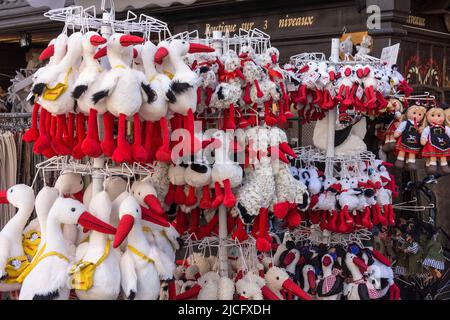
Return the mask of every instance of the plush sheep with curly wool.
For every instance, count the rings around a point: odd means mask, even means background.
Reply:
[[[261,74],[260,71],[260,67],[254,62],[255,56],[254,50],[249,46],[242,46],[240,50],[239,56],[241,60],[241,65],[243,68],[242,72],[244,76],[245,80],[245,90],[243,99],[246,104],[251,104],[252,102],[250,95],[250,89],[253,84],[257,91],[257,95],[260,99],[264,94],[259,87],[259,83]]]
[[[243,77],[242,73],[240,70],[240,61],[238,56],[233,51],[229,51],[224,60],[224,70],[220,77],[220,81],[214,93],[212,101],[212,105],[215,108],[228,110],[228,114],[223,116],[225,120],[224,127],[226,129],[236,129],[235,118],[235,106],[242,96],[241,81]]]
[[[251,224],[256,216],[258,216],[260,212],[260,208],[269,208],[275,197],[275,181],[272,166],[269,158],[265,156],[260,158],[259,163],[255,164],[255,168],[254,172],[250,174],[245,182],[238,192],[237,199],[237,205],[236,207],[242,220],[246,224]]]
[[[303,209],[306,207],[309,201],[308,198],[308,192],[305,185],[301,182],[293,177],[291,173],[288,165],[283,163],[278,163],[274,168],[274,177],[276,185],[276,198],[277,202],[273,206],[273,210],[276,217],[280,219],[284,218],[288,212],[291,203],[292,204],[301,205]]]

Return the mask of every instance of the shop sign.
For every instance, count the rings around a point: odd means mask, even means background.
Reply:
[[[238,33],[240,29],[249,30],[255,28],[265,31],[288,30],[305,29],[314,25],[316,21],[314,15],[291,15],[287,14],[279,17],[270,17],[264,18],[260,17],[248,18],[248,20],[243,20],[228,22],[220,21],[222,22],[212,22],[204,23],[199,31],[205,35],[212,35],[212,31],[221,31],[225,33],[233,34]]]
[[[426,25],[426,18],[421,17],[412,15],[409,15],[407,19],[407,24],[408,24],[421,27],[425,27]]]

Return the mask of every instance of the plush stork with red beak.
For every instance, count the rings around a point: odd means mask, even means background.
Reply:
[[[371,283],[366,280],[363,275],[368,269],[367,264],[360,258],[353,253],[347,252],[345,259],[345,263],[351,274],[352,281],[344,286],[344,296],[349,300],[367,300],[374,299],[378,298],[378,294],[376,290]]]
[[[190,43],[184,40],[174,39],[170,44],[168,49],[164,46],[159,48],[156,53],[154,59],[156,63],[162,63],[165,57],[168,57],[175,72],[171,82],[170,89],[167,93],[167,97],[169,101],[169,109],[173,112],[184,117],[184,129],[188,131],[190,136],[185,149],[195,152],[200,148],[199,143],[194,145],[194,114],[197,106],[198,76],[183,60],[183,56],[189,53],[208,52],[213,52],[214,49],[205,45],[194,43]]]
[[[67,272],[70,262],[67,256],[67,252],[61,227],[61,224],[80,224],[85,228],[109,234],[114,234],[116,229],[89,213],[81,202],[68,198],[58,198],[54,203],[49,213],[47,221],[47,239],[45,249],[40,257],[35,261],[33,261],[34,266],[23,282],[19,298],[21,300],[66,300],[69,296],[69,290],[67,286],[68,273]]]
[[[144,145],[147,151],[152,147],[153,134],[156,134],[154,124],[159,121],[162,139],[162,144],[157,150],[155,157],[158,161],[170,162],[171,158],[171,151],[169,147],[170,138],[169,137],[169,130],[167,120],[166,118],[168,109],[168,104],[167,95],[169,95],[171,80],[167,75],[156,71],[155,60],[155,55],[158,49],[151,41],[148,41],[142,46],[141,53],[145,75],[147,79],[156,93],[156,97],[154,101],[150,103],[144,102],[140,109],[139,113],[145,122],[145,130]],[[152,160],[150,156],[148,160]]]
[[[97,33],[92,31],[86,33],[83,37],[82,43],[83,55],[83,64],[73,90],[72,95],[77,102],[77,135],[78,143],[73,152],[73,156],[78,159],[86,155],[90,157],[99,157],[102,153],[98,132],[97,115],[106,113],[106,103],[98,103],[94,106],[92,99],[92,94],[95,93],[95,83],[101,79],[102,69],[98,60],[94,58],[97,47],[102,44],[106,43],[106,39],[102,37]],[[84,124],[86,115],[88,115],[88,130],[87,135],[84,139]]]
[[[48,64],[37,70],[33,76],[33,86],[38,76],[50,67],[59,63],[67,52],[67,42],[68,38],[66,34],[62,33],[56,38],[51,40],[46,48],[41,53],[39,57],[39,61],[49,60]],[[41,105],[35,100],[35,97],[31,91],[30,96],[30,102],[34,105],[32,115],[32,124],[30,128],[23,136],[23,141],[28,142],[36,142],[40,136],[40,133],[44,134],[47,128],[45,128],[46,110],[42,108],[41,111],[41,119],[43,119],[42,123],[40,123],[40,129],[38,129],[38,113]],[[40,143],[48,146],[50,143],[46,135],[43,135]],[[42,146],[38,148],[41,151]]]
[[[121,285],[127,299],[148,300],[154,300],[158,299],[160,291],[160,280],[167,280],[172,278],[175,268],[175,264],[165,255],[154,246],[149,244],[142,229],[141,216],[143,220],[153,221],[146,212],[142,212],[139,203],[133,196],[130,195],[121,202],[119,209],[119,217],[120,219],[113,245],[116,249],[128,235],[128,244],[127,249],[121,258],[120,264],[121,270]]]
[[[56,116],[52,121],[56,121],[56,132],[50,144],[54,151],[59,155],[67,155],[71,154],[72,145],[70,145],[73,141],[73,132],[67,127],[66,114],[73,112],[75,101],[71,95],[77,76],[77,71],[82,53],[82,41],[83,35],[79,32],[75,32],[69,38],[67,42],[67,52],[62,60],[58,63],[47,68],[36,77],[32,89],[32,93],[38,98],[38,102],[47,111]],[[35,145],[36,151],[44,152],[49,147],[50,137],[44,134],[43,139]],[[63,136],[66,130],[68,134],[67,138]]]
[[[343,290],[343,278],[338,275],[338,269],[334,268],[334,261],[333,257],[329,254],[325,254],[321,259],[323,275],[321,280],[318,282],[317,291],[316,295],[318,300],[339,300]]]
[[[117,145],[112,155],[113,161],[120,163],[133,161],[145,162],[147,158],[147,153],[140,142],[141,138],[140,121],[138,112],[142,105],[143,99],[150,103],[154,101],[156,94],[146,80],[144,74],[130,67],[133,56],[133,47],[131,46],[144,42],[143,38],[135,36],[116,33],[110,37],[105,48],[97,53],[95,57],[100,58],[106,54],[111,65],[111,69],[105,75],[102,82],[99,86],[98,90],[92,97],[94,104],[106,98],[107,111],[119,119]],[[133,118],[134,128],[134,143],[132,147],[126,139],[126,124],[127,118]],[[108,124],[105,123],[105,141],[109,141],[113,140],[113,123],[114,119],[109,119]]]
[[[15,282],[15,278],[8,274],[8,269],[15,268],[15,266],[20,264],[20,268],[18,270],[28,264],[22,245],[22,232],[30,216],[33,211],[35,199],[34,193],[32,188],[22,184],[21,184],[10,187],[7,191],[0,191],[0,204],[11,204],[18,209],[15,215],[8,222],[0,232],[0,280],[4,280],[8,283],[12,283]]]
[[[266,272],[265,279],[268,287],[280,300],[284,300],[284,298],[280,291],[284,289],[298,297],[303,300],[311,300],[311,296],[309,295],[290,279],[287,272],[281,268],[273,266]]]

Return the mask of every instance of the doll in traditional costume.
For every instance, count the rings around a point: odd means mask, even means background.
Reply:
[[[387,108],[387,126],[385,132],[385,136],[383,148],[383,151],[387,153],[395,149],[396,140],[394,134],[397,128],[401,121],[403,108],[403,104],[400,100],[392,97],[389,101]]]
[[[442,173],[450,173],[450,169],[447,162],[447,159],[450,155],[450,128],[446,124],[446,119],[444,109],[437,107],[432,107],[427,111],[423,126],[424,128],[421,135],[421,144],[424,146],[422,150],[422,156],[427,159],[426,166],[426,170],[428,174],[435,174],[437,171],[437,161],[439,158]]]
[[[406,161],[406,170],[417,170],[416,157],[420,152],[422,147],[420,143],[420,128],[426,112],[426,108],[419,105],[413,105],[408,107],[404,116],[404,120],[398,126],[394,133],[394,138],[397,139],[396,148],[398,152],[397,159],[395,162],[395,166],[400,169],[404,167]]]
[[[442,241],[443,240],[440,232],[437,232],[433,235],[432,235],[425,248],[425,253],[423,262],[423,266],[429,269],[431,274],[435,278],[442,278],[442,273],[445,269],[445,258],[443,254]]]

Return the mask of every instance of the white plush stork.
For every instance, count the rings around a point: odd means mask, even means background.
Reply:
[[[75,32],[69,38],[67,42],[67,52],[62,60],[57,64],[47,68],[36,77],[32,90],[33,94],[38,97],[38,101],[42,106],[47,111],[56,116],[56,131],[55,135],[51,141],[51,145],[54,151],[59,155],[68,155],[72,153],[73,133],[73,128],[67,127],[66,115],[73,112],[75,102],[72,93],[77,76],[77,72],[82,54],[82,41],[83,35],[79,32]],[[68,134],[65,140],[63,136],[66,130]]]
[[[69,261],[63,235],[61,228],[61,224],[80,224],[85,228],[105,233],[113,234],[117,231],[113,227],[100,220],[85,210],[86,209],[82,203],[76,200],[68,198],[58,198],[53,205],[49,213],[47,221],[47,237],[45,249],[40,257],[34,262],[33,268],[23,282],[19,297],[20,300],[63,300],[68,299],[69,291],[67,285]]]
[[[186,148],[195,152],[199,147],[194,144],[194,112],[196,111],[197,101],[198,75],[183,61],[183,56],[189,53],[204,52],[213,52],[214,49],[205,45],[194,43],[190,43],[183,40],[175,39],[170,44],[169,48],[164,47],[160,47],[155,54],[155,62],[161,63],[167,55],[174,70],[174,75],[171,82],[170,91],[166,94],[169,101],[169,107],[172,112],[185,117],[184,122],[184,129],[188,131],[190,136]]]
[[[139,113],[138,113],[143,101],[152,102],[155,97],[155,93],[147,82],[144,75],[141,72],[134,70],[130,67],[133,56],[133,50],[132,45],[141,43],[145,40],[140,37],[116,33],[109,38],[106,49],[99,51],[96,55],[96,59],[102,56],[106,53],[112,69],[106,73],[97,91],[92,98],[95,104],[105,98],[108,112],[119,118],[117,145],[112,155],[113,161],[120,163],[135,160],[139,162],[145,162],[148,154],[140,143],[141,135]],[[126,139],[126,119],[133,117],[134,129],[134,143],[132,147]],[[105,133],[105,137],[111,141],[113,125],[109,125],[104,127],[112,130]]]
[[[167,120],[166,118],[168,109],[168,104],[167,95],[170,89],[171,81],[169,77],[163,73],[157,73],[155,65],[155,56],[157,48],[151,41],[147,41],[142,47],[141,54],[145,75],[147,79],[156,93],[156,97],[154,101],[150,103],[144,102],[140,109],[139,113],[145,122],[145,130],[144,145],[147,151],[149,150],[152,145],[153,135],[156,133],[154,127],[155,122],[159,122],[162,139],[162,144],[157,150],[155,157],[158,161],[170,162],[171,158],[171,152],[169,146],[169,132]]]
[[[77,296],[82,300],[114,300],[118,298],[120,291],[120,269],[119,265],[120,257],[120,253],[113,249],[107,235],[93,230],[89,237],[89,241],[78,246],[77,251],[77,264],[71,269],[70,273],[72,274],[71,279],[70,286],[76,289]],[[90,202],[89,209],[91,213],[104,222],[109,223],[111,210],[111,201],[106,190],[96,194]],[[86,290],[82,289],[78,282],[77,273],[85,264],[95,264],[95,269],[92,281],[92,286]]]
[[[357,256],[353,254],[348,252],[345,257],[345,263],[351,274],[352,281],[344,286],[344,294],[348,300],[367,300],[374,299],[378,298],[378,294],[376,290],[371,283],[366,280],[362,275],[367,271],[368,267],[366,263],[362,259]]]
[[[99,157],[102,153],[102,149],[100,143],[98,132],[97,115],[106,113],[106,103],[98,103],[94,106],[92,99],[92,95],[95,91],[95,83],[101,79],[102,69],[99,62],[94,57],[97,47],[102,44],[106,43],[107,40],[95,32],[92,31],[85,34],[82,41],[83,57],[83,64],[73,89],[72,95],[77,102],[77,133],[78,143],[73,152],[74,157],[79,159],[86,155],[90,157]],[[84,136],[84,123],[86,114],[88,117],[88,129],[87,136],[82,140]]]
[[[142,229],[141,217],[146,220],[151,220],[145,212],[142,212],[139,204],[133,196],[130,195],[121,202],[119,209],[119,216],[120,220],[113,247],[118,247],[128,235],[128,244],[127,249],[121,258],[120,264],[121,270],[121,285],[127,299],[148,300],[155,300],[159,297],[160,291],[160,280],[167,280],[172,278],[175,267],[174,263],[156,247],[149,244]]]
[[[28,263],[22,245],[22,233],[30,216],[33,211],[35,199],[34,193],[32,188],[23,184],[19,184],[11,187],[6,191],[0,191],[0,203],[7,204],[11,204],[18,209],[15,215],[8,222],[0,232],[0,280],[4,280],[8,283],[14,283],[18,275],[11,274],[16,270],[22,270]]]
[[[302,290],[298,285],[294,283],[294,281],[290,279],[286,271],[281,268],[273,266],[266,272],[265,278],[268,288],[281,300],[285,300],[280,291],[284,289],[290,292],[298,297],[303,300],[311,300],[311,296]]]
[[[34,105],[32,113],[32,123],[30,129],[27,130],[23,136],[23,140],[26,142],[36,142],[42,133],[42,136],[36,150],[39,150],[39,153],[43,151],[43,147],[42,142],[45,146],[49,146],[50,142],[44,134],[47,128],[45,127],[46,121],[46,110],[42,107],[40,118],[44,121],[40,121],[38,131],[38,113],[41,105],[36,101],[35,96],[30,92],[30,102]],[[67,52],[67,42],[68,38],[66,34],[62,33],[56,38],[51,40],[46,48],[41,53],[38,59],[42,62],[46,60],[49,60],[48,64],[38,69],[33,76],[33,85],[39,74],[43,72],[53,65],[58,64]]]

